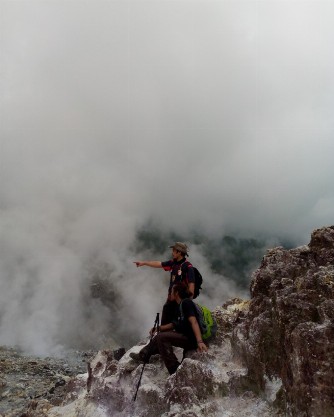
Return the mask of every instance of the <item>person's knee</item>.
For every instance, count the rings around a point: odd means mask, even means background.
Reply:
[[[158,346],[169,345],[171,344],[170,336],[169,332],[159,332],[156,337],[156,341]]]
[[[156,335],[156,340],[158,344],[165,340],[166,338],[166,334],[165,332],[161,332]]]

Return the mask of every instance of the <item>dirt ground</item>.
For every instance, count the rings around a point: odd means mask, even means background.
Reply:
[[[25,355],[14,348],[4,347],[0,347],[0,417],[23,417],[32,415],[31,411],[36,403],[44,402],[48,407],[60,404],[67,392],[67,386],[73,377],[87,371],[87,364],[96,353],[92,351],[85,352],[75,351],[68,352],[65,357],[60,358],[50,357],[43,358]]]

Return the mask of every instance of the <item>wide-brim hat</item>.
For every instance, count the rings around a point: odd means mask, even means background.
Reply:
[[[181,252],[188,256],[188,250],[189,250],[186,244],[182,242],[176,242],[168,248],[172,248]]]

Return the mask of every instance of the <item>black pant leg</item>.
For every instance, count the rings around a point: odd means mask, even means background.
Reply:
[[[172,331],[168,332],[163,332],[159,333],[156,337],[156,341],[159,352],[170,374],[174,373],[180,364],[178,360],[173,351],[173,346],[180,347],[187,350],[191,348],[191,345],[187,337],[182,334]]]

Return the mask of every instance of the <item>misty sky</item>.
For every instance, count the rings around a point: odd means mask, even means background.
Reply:
[[[202,0],[106,1],[96,0],[0,0],[0,280],[0,344],[18,344],[33,351],[46,352],[73,332],[73,322],[77,323],[79,338],[85,335],[87,323],[81,320],[88,265],[105,262],[113,266],[114,277],[126,276],[124,286],[116,282],[130,304],[129,288],[137,278],[144,285],[143,273],[132,266],[134,255],[128,249],[139,227],[152,218],[164,229],[183,231],[196,227],[209,235],[224,231],[248,237],[262,235],[272,238],[287,238],[299,244],[308,243],[311,230],[333,224],[334,190],[333,184],[334,126],[334,54],[333,1],[313,0]],[[106,312],[103,306],[91,305],[88,328],[94,328]],[[137,299],[132,310],[134,319],[143,306]],[[150,290],[145,288],[141,301],[149,299]]]

